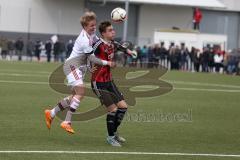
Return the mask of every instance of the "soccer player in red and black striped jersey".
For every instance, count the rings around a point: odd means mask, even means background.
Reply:
[[[108,111],[106,120],[107,122],[107,127],[108,133],[107,142],[111,145],[120,147],[122,142],[126,142],[124,138],[118,135],[117,130],[120,125],[127,110],[128,106],[124,99],[123,94],[119,91],[114,82],[112,78],[112,73],[111,75],[110,67],[106,66],[102,66],[94,64],[95,70],[92,74],[92,80],[91,84],[94,92],[99,98],[102,104],[106,105]],[[101,37],[93,46],[93,52],[97,58],[100,58],[101,60],[112,61],[113,59],[115,50],[119,47],[119,43],[117,47],[113,40],[115,36],[115,32],[112,25],[110,21],[103,21],[99,26],[99,30]],[[131,55],[131,51],[127,49],[124,50]]]

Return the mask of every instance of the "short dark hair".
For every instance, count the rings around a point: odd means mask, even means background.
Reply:
[[[105,21],[101,22],[99,26],[99,31],[101,35],[104,31],[105,33],[107,28],[108,27],[112,25],[110,21]]]

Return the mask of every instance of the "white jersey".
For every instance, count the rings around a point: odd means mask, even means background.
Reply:
[[[88,60],[91,62],[93,62],[100,65],[107,65],[107,61],[99,59],[93,54],[92,53],[93,49],[92,47],[93,43],[97,41],[98,37],[95,35],[91,35],[93,36],[88,35],[86,31],[83,29],[77,39],[74,45],[73,50],[69,58],[67,59],[66,60],[63,67],[65,75],[67,76],[68,84],[68,85],[72,86],[76,86],[82,84],[83,84],[83,80],[87,69]]]
[[[72,52],[70,56],[67,60],[81,56],[83,54],[91,53],[93,51],[92,47],[93,43],[99,38],[95,35],[88,35],[88,33],[83,29],[78,37],[75,42]]]

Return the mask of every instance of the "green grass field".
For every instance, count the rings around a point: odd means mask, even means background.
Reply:
[[[198,73],[191,73],[171,71],[164,75],[162,78],[172,83],[175,89],[169,93],[158,97],[146,98],[138,98],[136,106],[129,108],[129,115],[137,115],[141,114],[145,115],[156,114],[159,112],[163,115],[187,115],[191,118],[187,120],[166,119],[158,121],[153,119],[149,121],[143,121],[127,117],[120,129],[120,133],[127,139],[127,143],[123,144],[122,148],[114,148],[105,143],[106,134],[105,117],[86,122],[74,122],[73,126],[76,132],[74,135],[69,135],[60,128],[60,119],[55,119],[50,133],[45,126],[43,111],[49,105],[55,105],[64,95],[56,92],[51,89],[48,84],[48,78],[51,73],[59,64],[36,63],[24,62],[0,62],[0,63],[0,160],[24,160],[51,159],[66,160],[79,159],[128,160],[147,159],[178,160],[217,160],[240,159],[240,77],[223,75]],[[85,153],[36,153],[16,153],[18,152],[8,153],[3,151],[77,151],[81,152],[86,151]],[[95,99],[86,97],[78,111],[86,109],[94,103],[99,101]],[[174,153],[187,153],[195,155],[173,154]],[[170,155],[164,155],[159,153],[170,153]],[[144,154],[145,152],[159,154]],[[236,155],[230,158],[226,155]],[[200,155],[202,154],[215,154],[213,155]],[[139,152],[134,155],[133,152]]]

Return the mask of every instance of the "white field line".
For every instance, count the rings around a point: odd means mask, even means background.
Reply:
[[[0,83],[7,83],[20,84],[36,84],[47,85],[50,83],[46,82],[32,81],[14,81],[4,80],[0,80]]]
[[[21,70],[7,69],[0,69],[0,72],[5,72],[9,73],[10,72],[23,73],[27,73],[40,74],[50,74],[53,72],[39,71],[33,71]]]
[[[181,84],[188,85],[203,86],[207,86],[220,87],[235,88],[239,88],[240,90],[240,86],[238,85],[230,85],[220,84],[206,83],[195,82],[181,81],[176,81],[166,80],[166,82],[168,82],[172,84]]]
[[[45,75],[41,74],[43,75],[35,74],[26,74],[12,73],[0,73],[0,76],[8,76],[21,77],[48,77],[48,75]]]
[[[240,89],[240,86],[238,85],[233,85],[221,84],[205,83],[195,82],[181,81],[165,80],[163,80],[172,84],[181,84],[186,85],[201,86],[218,87],[232,88],[239,89]],[[0,76],[7,76],[24,77],[49,77],[51,73],[52,72],[25,72],[30,74],[14,73],[0,73]],[[39,73],[42,74],[47,74],[45,75],[39,75]]]
[[[177,87],[172,89],[176,90],[191,91],[199,91],[214,92],[220,92],[235,93],[240,93],[240,90],[235,90],[221,89],[208,89],[194,88],[181,88]]]
[[[156,152],[111,152],[103,151],[105,152],[99,151],[32,151],[14,150],[12,150],[7,151],[0,151],[0,153],[17,154],[35,154],[33,153],[40,154],[110,154],[114,155],[118,154],[123,155],[152,155],[169,156],[184,156],[201,157],[235,157],[239,158],[240,156],[240,155],[236,154],[212,154],[206,153],[208,154],[202,153],[174,153]]]
[[[177,90],[192,91],[199,91],[214,92],[220,92],[235,93],[240,93],[240,90],[236,90],[222,89],[209,89],[193,88],[181,88],[177,87],[172,89]],[[46,82],[30,81],[14,81],[4,80],[0,80],[0,83],[5,83],[20,84],[26,84],[41,85],[47,85],[50,83]],[[144,88],[143,86],[142,88]]]

